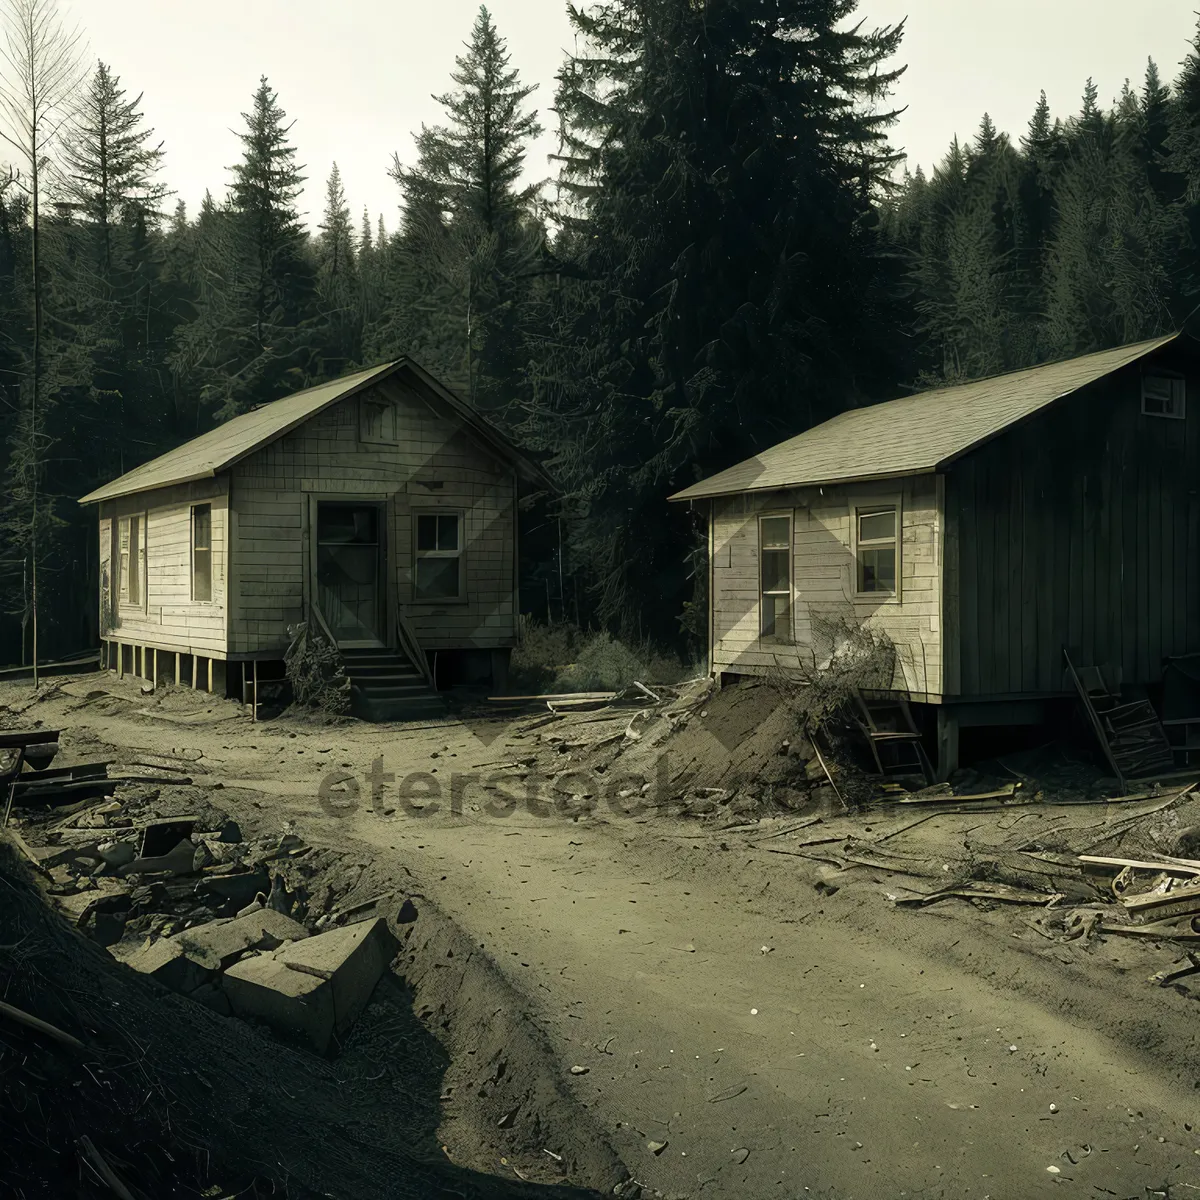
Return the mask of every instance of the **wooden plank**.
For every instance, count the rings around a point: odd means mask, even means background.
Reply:
[[[1145,658],[1138,682],[1148,682],[1158,678],[1162,651],[1163,591],[1170,591],[1173,581],[1166,578],[1163,551],[1163,530],[1161,520],[1162,491],[1161,476],[1162,437],[1156,437],[1151,441],[1144,441],[1141,467],[1144,514],[1145,561],[1144,579],[1138,586],[1145,589]],[[1163,422],[1159,421],[1154,427],[1160,432]]]
[[[1023,464],[1018,467],[1022,474],[1022,521],[1020,533],[1020,555],[1022,562],[1022,580],[1020,590],[1010,599],[1021,608],[1020,672],[1018,691],[1036,691],[1036,666],[1038,621],[1037,588],[1039,524],[1043,518],[1036,480]]]
[[[1150,573],[1159,564],[1151,562],[1150,547],[1150,519],[1146,470],[1136,456],[1137,448],[1130,446],[1130,452],[1134,457],[1132,475],[1136,538],[1133,548],[1133,567],[1135,583],[1135,607],[1131,615],[1135,621],[1136,649],[1134,671],[1134,680],[1141,680],[1146,677],[1149,660],[1150,628]]]
[[[955,505],[960,524],[959,537],[960,566],[959,577],[960,601],[960,617],[958,639],[961,694],[970,695],[980,693],[978,657],[979,638],[978,523],[975,501],[977,486],[976,457],[968,456],[955,466]]]
[[[1066,559],[1059,564],[1058,586],[1065,590],[1066,614],[1065,630],[1059,635],[1068,645],[1080,647],[1086,661],[1092,661],[1089,650],[1085,648],[1084,627],[1084,610],[1094,604],[1093,593],[1088,590],[1084,575],[1083,552],[1084,534],[1085,486],[1091,465],[1087,458],[1081,456],[1078,466],[1080,473],[1069,475],[1065,482],[1068,502],[1064,525],[1067,543]],[[1072,444],[1086,452],[1087,442],[1081,434],[1078,421],[1073,419],[1069,423]],[[1062,415],[1073,418],[1079,409],[1075,408]],[[1058,664],[1056,655],[1051,663],[1056,669]]]

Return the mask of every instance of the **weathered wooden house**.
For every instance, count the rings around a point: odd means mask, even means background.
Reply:
[[[957,760],[959,727],[1037,723],[1045,717],[1048,703],[1074,694],[1063,655],[1137,694],[1160,684],[1166,659],[1200,650],[1200,345],[1181,334],[851,410],[670,497],[707,507],[709,515],[710,663],[719,679],[828,662],[839,627],[882,630],[895,646],[895,674],[886,689],[936,724],[942,776]]]
[[[279,678],[291,626],[305,622],[339,647],[352,681],[371,715],[407,715],[430,711],[435,689],[457,681],[502,685],[517,631],[517,508],[521,491],[551,487],[544,473],[476,412],[411,360],[404,359],[305,390],[250,411],[123,475],[80,501],[99,506],[100,618],[105,663],[111,670],[244,695],[258,674]]]

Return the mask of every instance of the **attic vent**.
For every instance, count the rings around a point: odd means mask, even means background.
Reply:
[[[1179,419],[1185,419],[1185,400],[1186,384],[1183,377],[1156,374],[1142,376],[1142,414]]]

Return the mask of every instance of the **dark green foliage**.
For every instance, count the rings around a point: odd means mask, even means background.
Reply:
[[[422,128],[416,138],[417,164],[408,168],[395,156],[391,173],[403,197],[403,223],[398,237],[386,247],[388,305],[371,343],[381,358],[408,352],[492,416],[504,419],[519,394],[527,357],[525,338],[534,281],[544,269],[544,232],[534,213],[535,188],[522,183],[527,143],[541,132],[536,116],[525,104],[535,88],[523,85],[487,9],[480,7],[465,54],[457,58],[452,78],[457,90],[436,98],[446,111],[447,124]]]
[[[1190,309],[1200,276],[1196,255],[1200,186],[1188,191],[1189,178],[1200,180],[1200,155],[1188,156],[1200,140],[1200,68],[1191,54],[1173,94],[1150,62],[1140,94],[1127,83],[1111,112],[1102,110],[1093,81],[1087,81],[1079,114],[1067,121],[1053,120],[1043,92],[1018,150],[986,119],[973,148],[964,152],[956,142],[931,181],[913,175],[884,215],[889,235],[906,257],[926,383],[977,377],[1130,342],[1178,328]]]
[[[165,203],[159,144],[116,74],[102,63],[76,93],[82,104],[60,143],[38,126],[39,158],[7,144],[18,179],[0,162],[0,663],[22,656],[34,540],[39,544],[43,658],[95,640],[95,517],[73,503],[80,494],[234,414],[352,369],[410,353],[550,462],[565,495],[522,516],[523,605],[636,644],[652,638],[699,655],[707,638],[706,547],[700,518],[666,502],[667,494],[842,410],[926,384],[975,377],[1175,329],[1200,302],[1200,38],[1169,85],[1152,64],[1108,106],[1089,80],[1076,116],[1055,118],[1042,93],[1023,137],[1012,139],[985,115],[975,136],[894,186],[888,102],[902,30],[855,25],[855,0],[601,0],[571,11],[577,46],[560,71],[554,108],[561,138],[555,190],[533,188],[526,153],[539,119],[491,16],[482,8],[441,100],[444,121],[419,131],[414,161],[392,163],[402,209],[390,235],[381,216],[354,221],[335,165],[311,237],[296,213],[302,174],[281,103],[263,78],[241,128],[239,161],[194,215]],[[36,306],[30,165],[41,164]],[[580,636],[607,663],[613,645]]]
[[[678,617],[692,593],[698,560],[688,514],[663,503],[667,493],[874,394],[895,378],[887,264],[879,257],[874,205],[896,156],[886,144],[891,112],[876,108],[898,73],[888,65],[900,41],[899,28],[870,34],[849,25],[852,0],[787,0],[769,5],[742,0],[613,0],[571,12],[581,48],[560,71],[556,109],[561,120],[563,204],[555,253],[568,269],[545,294],[535,364],[536,407],[523,435],[550,454],[568,490],[571,561],[588,583],[597,619],[630,636],[679,637]]]
[[[265,76],[254,94],[253,111],[244,114],[243,159],[234,166],[229,200],[221,206],[208,201],[201,215],[201,232],[195,281],[198,291],[195,317],[184,329],[170,361],[182,388],[192,393],[201,408],[210,408],[222,420],[304,386],[319,370],[315,271],[295,205],[304,178],[288,136],[290,126]]]

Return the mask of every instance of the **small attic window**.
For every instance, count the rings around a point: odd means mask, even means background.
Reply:
[[[380,444],[397,444],[397,414],[394,405],[367,397],[363,397],[360,403],[360,440],[365,443]]]
[[[1184,377],[1162,374],[1148,374],[1142,377],[1142,414],[1177,419],[1185,419],[1185,381]]]

